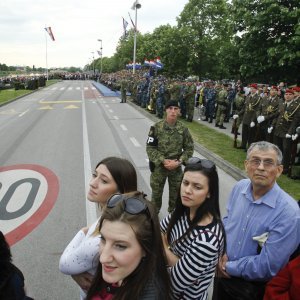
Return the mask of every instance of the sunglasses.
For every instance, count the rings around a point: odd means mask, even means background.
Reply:
[[[215,169],[215,165],[212,161],[205,159],[201,159],[197,157],[192,157],[187,161],[186,165],[189,165],[200,164],[203,168],[208,169]]]
[[[130,214],[135,215],[143,213],[147,211],[148,209],[147,205],[140,199],[135,197],[131,197],[127,198],[124,195],[120,194],[115,194],[111,196],[107,202],[107,208],[114,208],[119,202],[123,202],[124,204],[124,211]]]

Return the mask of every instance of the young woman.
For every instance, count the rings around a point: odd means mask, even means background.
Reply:
[[[72,240],[64,251],[60,259],[59,266],[60,271],[67,275],[72,275],[73,279],[77,282],[81,289],[80,293],[81,299],[85,299],[87,290],[89,288],[98,265],[99,235],[95,234],[95,230],[99,220],[95,222],[89,227],[82,228]],[[90,188],[87,196],[88,200],[97,203],[101,209],[106,205],[106,201],[115,193],[124,193],[137,190],[137,175],[134,167],[131,162],[125,159],[116,157],[109,157],[104,159],[97,164],[92,176],[90,183]]]
[[[146,300],[166,300],[170,299],[170,290],[169,277],[166,266],[166,260],[161,237],[158,217],[155,209],[150,201],[146,200],[144,195],[140,191],[123,195],[117,194],[113,196],[109,199],[101,217],[99,225],[100,237],[100,263],[95,277],[91,287],[87,295],[87,300],[129,300],[133,299]]]
[[[168,261],[172,284],[174,299],[207,299],[207,290],[212,280],[218,260],[222,255],[225,241],[225,235],[221,220],[219,206],[219,184],[218,175],[214,163],[208,160],[193,157],[188,160],[185,168],[180,188],[180,192],[175,210],[169,215],[161,221],[161,227],[164,245]]]

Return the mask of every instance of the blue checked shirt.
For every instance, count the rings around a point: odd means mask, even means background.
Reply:
[[[229,275],[243,278],[247,280],[268,280],[276,274],[288,261],[290,256],[298,246],[300,242],[300,212],[299,207],[295,200],[286,193],[275,183],[271,190],[258,200],[254,201],[252,194],[252,186],[249,179],[244,179],[237,183],[230,195],[227,207],[227,216],[222,219],[225,227],[227,242],[227,251],[228,261],[226,264],[226,271]],[[257,251],[258,242],[253,240],[253,237],[261,235],[268,232],[268,238],[259,255]]]

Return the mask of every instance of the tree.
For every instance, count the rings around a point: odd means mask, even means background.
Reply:
[[[274,83],[280,80],[288,81],[292,82],[299,81],[300,50],[300,27],[299,22],[300,18],[299,1],[295,0],[233,0],[232,4],[235,26],[235,31],[238,36],[237,42],[240,49],[239,54],[242,64],[240,70],[243,76],[267,82],[273,81]]]

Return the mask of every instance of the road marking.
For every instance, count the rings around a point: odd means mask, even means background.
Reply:
[[[131,142],[135,145],[134,146],[138,147],[142,147],[141,146],[139,143],[134,137],[130,137]]]
[[[68,90],[72,90],[74,88],[72,87],[68,87]]]
[[[112,117],[116,120],[119,120],[119,117],[118,116],[114,116]]]
[[[123,131],[127,131],[127,127],[125,125],[121,124],[120,126]]]
[[[76,87],[76,90],[80,90],[80,87]]]
[[[93,87],[92,86],[92,90],[95,90],[97,88]]]
[[[104,106],[108,108],[110,106],[107,104]]]
[[[54,87],[50,90],[56,90],[57,88],[58,87]]]
[[[0,227],[5,235],[7,240],[11,246],[26,236],[45,219],[53,207],[57,199],[59,188],[59,184],[58,179],[52,171],[42,166],[29,164],[23,165],[16,165],[4,167],[0,167],[1,184],[0,185]]]
[[[113,113],[113,110],[111,109],[107,110],[111,113]]]
[[[29,110],[28,108],[27,110],[23,112],[20,114],[19,113],[19,117],[21,117],[26,114]]]
[[[57,101],[39,101],[39,103],[44,104],[55,104],[70,103],[80,103],[83,101],[81,100],[59,100]]]
[[[80,107],[73,105],[67,105],[69,106],[65,106],[64,109],[76,109]]]
[[[62,87],[61,86],[60,90],[64,90],[66,88]]]
[[[88,87],[84,87],[84,90],[88,90],[89,88]]]
[[[44,106],[37,109],[39,110],[51,110],[54,108],[52,107],[48,105],[49,106]]]
[[[82,108],[82,115],[83,137],[83,152],[84,164],[85,186],[85,195],[87,195],[89,190],[89,184],[91,177],[92,168],[91,167],[91,162],[89,144],[88,135],[87,124],[86,115],[85,100],[84,93],[82,90],[82,99],[83,103]],[[97,220],[97,208],[95,204],[91,202],[86,199],[85,204],[86,202],[86,211],[87,225],[89,225],[93,223]]]

